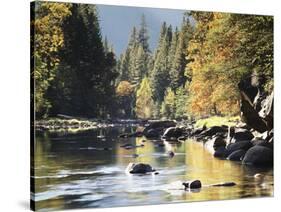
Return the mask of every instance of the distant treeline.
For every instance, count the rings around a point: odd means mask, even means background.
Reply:
[[[39,118],[63,114],[77,116],[103,118],[115,117],[130,118],[157,118],[161,117],[174,118],[185,118],[206,115],[233,115],[239,112],[239,94],[237,84],[240,80],[254,73],[265,78],[262,87],[265,91],[273,90],[273,17],[207,12],[186,12],[180,28],[174,28],[164,22],[161,28],[157,47],[153,53],[149,46],[149,34],[145,16],[142,16],[138,27],[133,27],[125,52],[118,59],[106,37],[102,39],[98,18],[98,12],[95,5],[42,2],[36,2],[35,10],[36,18],[31,22],[36,32],[32,37],[32,43],[34,50],[33,59],[35,63],[34,69],[35,87],[36,92],[34,97],[36,114]]]

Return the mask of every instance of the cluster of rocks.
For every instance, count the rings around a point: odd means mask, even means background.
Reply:
[[[253,130],[249,130],[247,125],[242,126],[233,127],[221,126],[215,126],[208,128],[204,127],[194,130],[191,134],[192,137],[198,141],[202,141],[206,147],[212,150],[214,157],[222,158],[234,161],[240,161],[244,164],[259,165],[273,165],[273,130],[264,132],[265,133],[259,133]]]
[[[175,121],[169,120],[162,121],[156,120],[158,121],[151,120],[153,121],[148,121],[144,128],[133,133],[126,133],[119,135],[120,138],[139,137],[145,136],[148,139],[159,139],[172,141],[176,141],[185,140],[188,136],[188,132],[186,128],[184,127],[177,127],[177,123]]]

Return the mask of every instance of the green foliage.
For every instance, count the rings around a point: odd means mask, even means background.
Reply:
[[[120,59],[120,65],[118,70],[119,74],[119,81],[125,80],[130,81],[133,85],[138,86],[143,78],[147,75],[149,67],[151,64],[151,58],[148,40],[149,38],[147,26],[144,14],[142,15],[141,22],[139,31],[136,27],[133,27],[128,44],[127,48],[125,52]]]
[[[176,107],[175,114],[175,118],[178,119],[184,118],[188,118],[187,108],[188,100],[188,93],[186,88],[182,86],[180,87],[178,87],[175,94],[175,109]]]
[[[160,112],[161,114],[161,116],[172,119],[175,117],[176,108],[175,97],[176,99],[175,94],[171,88],[169,86],[165,92],[165,94],[164,101],[162,103]]]
[[[58,51],[63,47],[64,43],[64,37],[63,32],[61,27],[63,20],[71,14],[70,10],[71,6],[70,4],[61,3],[39,2],[35,2],[35,20],[32,20],[31,24],[34,29],[35,33],[31,35],[31,42],[33,50],[34,68],[33,72],[35,81],[35,112],[39,117],[47,114],[52,105],[50,101],[46,97],[46,92],[54,78],[56,74],[60,59],[58,55]]]
[[[114,89],[113,82],[116,76],[115,68],[116,64],[114,53],[110,50],[106,38],[103,45],[95,6],[62,3],[42,2],[36,2],[35,11],[35,19],[32,23],[35,31],[34,38],[32,38],[34,46],[34,56],[35,68],[34,72],[35,84],[35,111],[38,116],[54,115],[61,113],[72,115],[87,116],[103,115],[112,111],[108,106],[113,99]],[[103,81],[109,81],[108,86],[104,86]]]
[[[234,126],[240,121],[240,117],[238,116],[223,116],[225,117],[219,116],[213,116],[206,118],[197,120],[195,126],[196,127],[202,127],[205,125],[207,126],[205,127],[220,126],[224,125],[229,126]]]
[[[188,46],[188,42],[191,38],[193,31],[193,29],[190,23],[188,18],[184,18],[183,21],[182,25],[181,30],[177,36],[177,31],[175,31],[175,35],[172,37],[178,40],[176,42],[176,47],[173,46],[173,39],[172,41],[170,53],[171,61],[170,66],[169,77],[170,75],[171,85],[172,89],[175,91],[178,87],[183,86],[188,78],[186,77],[184,73],[187,62],[186,57],[187,55],[186,50]]]
[[[216,115],[232,116],[238,114],[240,97],[237,85],[240,80],[254,73],[264,80],[260,87],[268,92],[273,90],[273,17],[269,16],[246,15],[209,12],[189,12],[184,15],[181,27],[174,30],[164,22],[162,25],[156,50],[152,53],[149,47],[149,34],[144,14],[142,15],[139,28],[133,27],[126,49],[117,61],[112,47],[106,37],[102,39],[96,6],[90,5],[44,2],[36,2],[35,10],[36,18],[32,23],[36,33],[32,37],[32,42],[34,65],[35,91],[35,109],[37,117],[55,115],[60,113],[75,116],[98,117],[105,118],[111,116],[150,118],[157,118],[162,117],[179,119],[183,118]],[[218,117],[217,121],[213,118],[206,123],[227,122]],[[192,18],[195,24],[189,23]]]
[[[136,113],[137,117],[147,119],[147,118],[151,118],[153,113],[154,103],[152,97],[152,92],[149,79],[146,76],[142,81],[140,85],[140,87],[137,91],[136,96]]]
[[[170,25],[167,29],[165,21],[162,26],[159,41],[158,47],[156,51],[155,58],[154,66],[151,75],[153,94],[154,100],[157,102],[162,102],[164,98],[166,88],[167,88],[170,82],[169,75],[169,62],[168,64],[169,49],[172,38],[172,29]]]

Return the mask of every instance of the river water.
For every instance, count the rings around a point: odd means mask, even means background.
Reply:
[[[238,163],[216,159],[201,144],[191,140],[181,143],[174,144],[166,142],[161,146],[158,142],[146,140],[145,138],[118,138],[119,133],[134,132],[133,127],[115,127],[110,128],[98,129],[73,133],[63,133],[37,132],[35,144],[35,177],[35,192],[36,210],[51,210],[77,208],[92,208],[154,204],[214,200],[234,199],[239,198],[273,196],[273,169],[255,168],[247,166],[243,166]],[[201,190],[194,192],[183,191],[181,183],[192,179],[200,179],[203,185],[207,185],[215,183],[232,181],[238,184],[233,187],[211,187],[205,186]],[[152,174],[142,175],[130,175],[125,172],[126,166],[131,162],[137,162],[148,163],[159,172],[159,175]],[[137,145],[144,144],[144,146],[129,150],[119,147],[127,143]],[[257,173],[265,174],[264,182],[257,181],[253,176]],[[170,150],[174,151],[176,155],[172,158],[165,153]],[[139,154],[135,159],[131,154]]]

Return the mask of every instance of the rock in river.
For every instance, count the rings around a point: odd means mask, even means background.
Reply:
[[[126,171],[132,174],[144,174],[149,172],[153,172],[156,170],[152,169],[152,167],[148,164],[140,163],[134,164],[136,163],[131,163],[127,166]]]
[[[251,141],[239,141],[241,142],[233,143],[229,144],[227,147],[228,154],[230,154],[235,151],[238,150],[242,149],[246,151],[252,147],[253,145]]]
[[[237,184],[233,182],[224,182],[222,183],[213,184],[210,186],[219,187],[229,187],[234,186]]]
[[[166,129],[162,137],[164,139],[174,138],[178,138],[182,136],[183,134],[183,129],[178,127],[171,127],[167,129]]]
[[[228,155],[228,153],[225,147],[221,146],[222,147],[218,147],[215,151],[213,155],[214,157],[219,158],[226,158]]]
[[[173,151],[169,151],[166,153],[170,156],[168,157],[172,157],[171,158],[175,156],[175,153]]]
[[[254,138],[253,134],[247,129],[241,128],[237,128],[236,127],[235,132],[231,140],[231,143],[234,143],[246,140],[250,140]]]
[[[238,149],[240,150],[237,150],[231,153],[227,158],[228,160],[235,161],[241,161],[246,153],[246,151],[242,149]]]
[[[202,187],[201,181],[199,180],[195,180],[191,181],[182,183],[185,187],[185,189],[198,189]]]
[[[273,152],[270,148],[262,146],[256,145],[248,150],[246,153],[242,162],[243,164],[256,165],[261,165],[272,166],[273,164]]]

